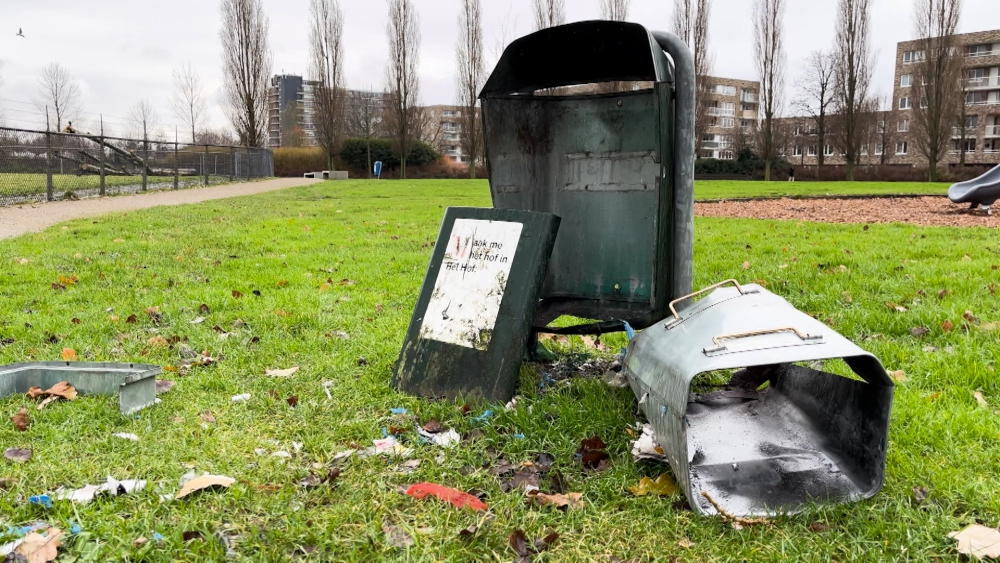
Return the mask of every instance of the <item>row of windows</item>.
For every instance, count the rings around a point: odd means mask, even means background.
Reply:
[[[908,152],[908,143],[904,141],[896,143],[895,155],[906,155]],[[825,157],[840,155],[842,154],[831,145],[825,145],[823,151]],[[816,145],[806,146],[806,156],[817,157],[818,148]],[[793,149],[793,156],[803,156],[803,147],[796,145]],[[883,147],[881,143],[875,144],[875,155],[883,155]],[[862,148],[862,155],[867,155],[867,148]]]
[[[969,45],[964,48],[964,55],[970,57],[988,56],[995,53],[992,44],[980,44],[976,45]],[[903,63],[906,64],[921,62],[927,59],[925,50],[915,50],[909,51],[903,53]],[[954,55],[956,52],[956,48],[950,48],[950,53]]]

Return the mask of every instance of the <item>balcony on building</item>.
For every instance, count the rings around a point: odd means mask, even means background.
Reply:
[[[708,107],[710,108],[706,108],[706,114],[709,116],[735,117],[735,108]]]
[[[1000,125],[989,125],[991,126],[986,126],[985,131],[985,137],[1000,137]]]

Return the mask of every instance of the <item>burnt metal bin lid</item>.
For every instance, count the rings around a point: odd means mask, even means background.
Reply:
[[[871,497],[881,489],[884,479],[889,417],[894,386],[879,360],[831,329],[758,285],[719,288],[703,299],[681,309],[677,315],[647,329],[631,341],[624,366],[631,385],[692,507],[702,515],[717,512],[702,491],[733,515],[761,515],[796,512],[815,501],[850,501]],[[701,373],[766,365],[769,384],[765,389],[691,395],[691,382]],[[830,359],[843,359],[860,379],[844,377],[795,364]]]
[[[46,389],[64,380],[72,385],[80,395],[102,394],[111,395],[118,393],[119,397],[119,409],[122,414],[131,414],[155,403],[155,376],[161,372],[160,366],[142,364],[79,362],[30,362],[0,366],[0,398],[19,393],[26,393],[33,385]]]

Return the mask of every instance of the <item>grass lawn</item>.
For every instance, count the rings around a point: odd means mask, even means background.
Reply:
[[[666,468],[632,461],[627,427],[636,421],[632,393],[582,379],[540,394],[538,373],[524,369],[518,409],[506,412],[502,405],[473,405],[473,415],[489,408],[496,414],[483,425],[461,415],[460,403],[424,401],[397,393],[387,386],[445,207],[490,205],[484,182],[346,182],[322,184],[242,198],[74,221],[39,233],[0,242],[0,337],[15,339],[0,348],[0,363],[58,359],[63,348],[74,348],[81,360],[143,362],[172,367],[180,362],[178,351],[149,342],[154,336],[185,338],[193,350],[209,350],[219,363],[163,376],[178,382],[156,405],[132,417],[119,416],[115,397],[86,397],[33,410],[23,395],[0,400],[0,444],[33,449],[35,457],[23,465],[0,459],[0,528],[41,519],[68,530],[75,523],[82,529],[63,550],[82,561],[223,561],[226,550],[213,534],[220,531],[241,536],[233,548],[245,561],[511,561],[507,537],[517,527],[533,539],[554,528],[561,537],[539,561],[669,560],[672,555],[687,561],[898,561],[958,559],[947,533],[975,522],[1000,525],[1000,425],[997,368],[1000,363],[1000,332],[964,326],[963,311],[970,310],[984,323],[1000,320],[1000,241],[993,230],[849,225],[701,218],[696,221],[696,287],[731,277],[763,284],[875,353],[890,370],[904,370],[908,379],[897,388],[891,426],[886,487],[875,499],[820,508],[741,531],[673,506],[682,497],[634,498],[625,488]],[[466,436],[475,428],[483,434],[453,450],[416,447],[423,464],[409,476],[396,470],[399,462],[376,457],[346,460],[336,485],[302,489],[295,484],[338,452],[381,438],[393,407],[406,407],[424,422],[432,417]],[[516,464],[544,451],[553,454],[572,491],[583,492],[587,507],[564,512],[528,506],[520,491],[504,493],[485,465],[498,453]],[[79,505],[59,501],[49,510],[26,502],[29,495],[99,483],[107,476],[150,480],[148,491]],[[396,488],[422,480],[485,491],[494,519],[401,495]],[[177,493],[180,476],[192,470],[236,477],[233,487],[162,503],[159,494]],[[582,472],[571,460],[580,440],[597,434],[607,443],[612,462],[605,473]],[[406,552],[388,546],[382,527],[387,522],[407,529],[417,543]],[[22,434],[5,419],[28,404],[33,424]],[[265,377],[265,369],[302,367],[288,379]],[[60,275],[79,278],[63,292],[51,288]],[[165,322],[156,327],[145,310],[158,306]],[[278,450],[293,452],[293,441],[304,445],[290,460],[271,455]],[[913,487],[927,487],[930,497],[922,504],[914,500]],[[589,351],[575,336],[562,353]],[[187,531],[200,531],[207,541],[182,541]],[[458,530],[479,524],[476,535],[459,539]],[[138,443],[113,437],[118,432],[136,433]],[[922,339],[909,333],[917,325],[931,329]],[[978,406],[974,393],[980,390],[990,407]],[[229,400],[242,392],[253,396],[243,403]],[[606,339],[613,349],[625,342],[618,336]],[[299,397],[297,409],[285,404],[291,394]],[[132,547],[139,536],[152,539],[145,546]]]
[[[46,193],[46,174],[10,173],[0,173],[0,204],[7,198]],[[96,174],[81,175],[69,174],[53,174],[53,182],[54,192],[59,196],[68,191],[98,190],[100,186],[100,177]],[[127,186],[136,187],[141,186],[141,175],[124,176],[106,175],[105,180],[105,185],[109,192],[114,192],[116,188]],[[147,178],[149,185],[166,183],[172,186],[173,176],[151,176]],[[201,183],[203,178],[192,176],[184,176],[179,179],[182,184]],[[228,176],[210,176],[210,184],[228,182]]]

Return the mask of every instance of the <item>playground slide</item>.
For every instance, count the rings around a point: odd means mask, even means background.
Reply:
[[[1000,164],[984,174],[974,179],[952,185],[948,191],[948,198],[955,203],[970,203],[974,206],[978,204],[988,208],[1000,198]]]

